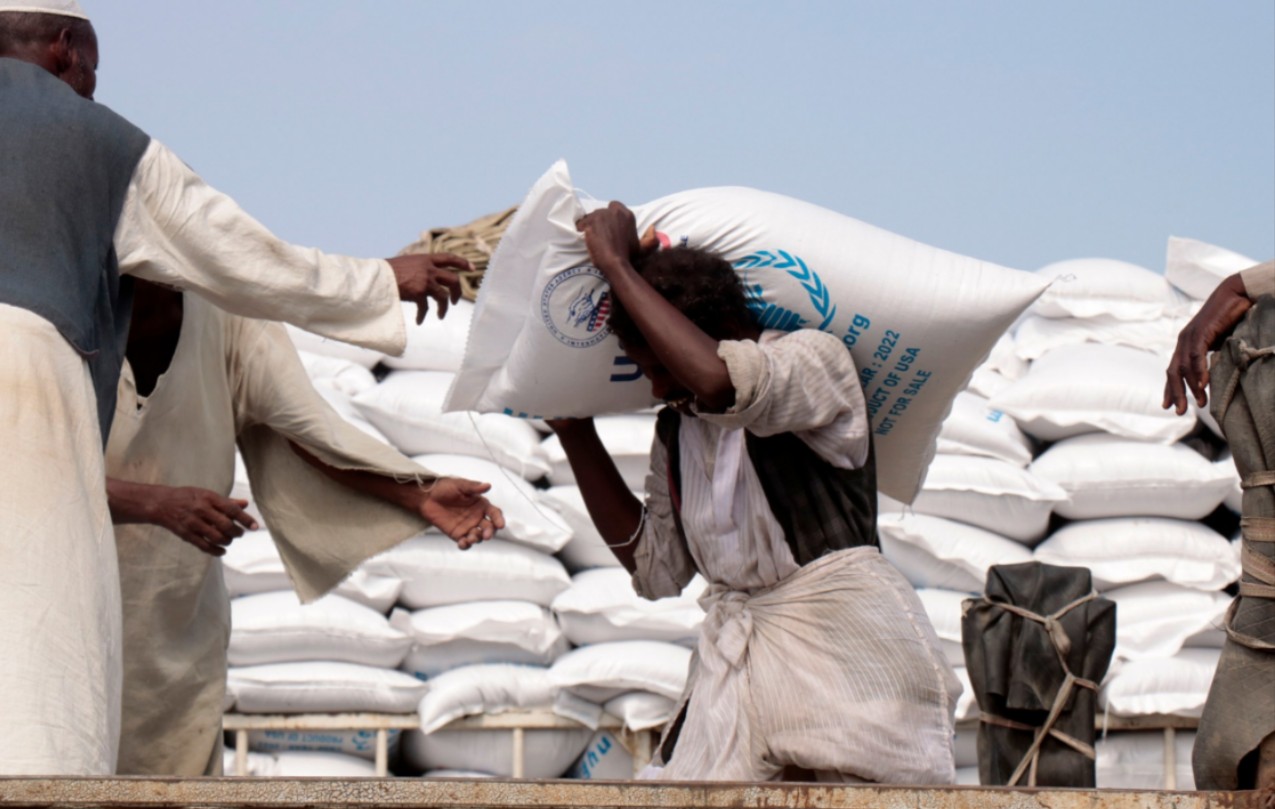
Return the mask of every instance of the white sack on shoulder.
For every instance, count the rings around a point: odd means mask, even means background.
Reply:
[[[537,492],[537,502],[553,510],[561,516],[572,532],[572,539],[559,551],[559,556],[567,569],[573,573],[592,568],[619,567],[620,563],[597,530],[588,512],[579,488],[575,486],[556,486],[546,490]],[[634,493],[638,500],[642,499],[640,494]]]
[[[1031,308],[1033,314],[1055,318],[1086,318],[1107,316],[1122,320],[1151,320],[1183,314],[1186,310],[1186,298],[1169,284],[1162,275],[1130,263],[1111,259],[1085,258],[1053,263],[1038,270],[1037,275],[1054,282]]]
[[[1219,590],[1239,578],[1240,564],[1228,540],[1207,526],[1197,522],[1159,518],[1116,518],[1081,521],[1066,525],[1034,550],[1037,561],[1054,565],[1090,568],[1095,588],[1101,591],[1149,580],[1161,579],[1181,586],[1204,590]]]
[[[406,633],[390,626],[384,615],[371,608],[334,594],[305,605],[301,604],[296,594],[290,590],[241,597],[231,601],[232,628],[228,649],[228,663],[235,667],[312,660],[329,660],[392,668],[397,667],[407,652],[412,640]]]
[[[985,586],[987,571],[992,565],[1021,563],[1031,561],[1033,555],[1023,545],[989,531],[955,521],[923,514],[885,511],[878,518],[878,530],[883,556],[916,587],[938,588],[980,594]]]
[[[1067,500],[1066,492],[1055,484],[1013,464],[998,459],[963,455],[937,455],[932,462],[923,488],[912,506],[916,512],[951,519],[991,531],[1030,546],[1044,537],[1052,510]]]
[[[653,600],[644,599],[634,591],[629,573],[624,568],[603,568],[584,571],[575,575],[570,588],[555,598],[552,608],[562,625],[563,632],[576,645],[632,640],[650,640],[694,645],[705,614],[697,600],[707,584],[697,575],[680,596]]]
[[[1010,414],[1024,432],[1044,441],[1056,441],[1083,433],[1102,432],[1137,440],[1173,443],[1191,432],[1197,420],[1189,415],[1180,417],[1161,408],[1167,359],[1129,347],[1084,344],[1057,348],[1034,362],[1025,377],[991,399],[991,406]]]
[[[397,671],[342,662],[323,661],[274,664],[228,669],[228,686],[236,695],[236,709],[244,713],[320,713],[351,712],[412,713],[429,686],[409,675]]]
[[[1045,289],[1045,279],[932,248],[811,204],[753,189],[732,187],[690,190],[634,207],[640,231],[652,225],[674,242],[708,250],[734,264],[752,293],[758,322],[769,329],[819,328],[839,336],[854,355],[873,421],[880,489],[909,501],[919,488],[941,422],[954,396],[1021,312]],[[619,349],[606,324],[610,291],[590,261],[575,222],[587,209],[577,196],[564,162],[558,162],[536,183],[506,231],[487,271],[461,371],[448,398],[447,409],[513,413],[522,416],[582,416],[638,410],[651,404],[649,384]]]
[[[529,480],[536,480],[549,472],[540,444],[540,435],[527,422],[501,414],[443,413],[442,404],[454,375],[446,372],[426,371],[395,371],[379,385],[353,399],[354,406],[404,454],[456,454],[491,460]]]
[[[1025,468],[1032,459],[1031,442],[1009,415],[990,407],[988,399],[971,392],[962,392],[955,398],[951,413],[943,423],[937,444],[938,455],[970,455],[994,458]]]
[[[1067,492],[1068,499],[1055,509],[1061,516],[1077,520],[1113,517],[1155,516],[1193,520],[1204,518],[1219,506],[1230,489],[1232,481],[1226,471],[1183,444],[1156,444],[1130,440],[1103,434],[1092,434],[1061,440],[1033,462],[1030,468],[1038,477],[1054,482]]]
[[[488,540],[462,552],[448,537],[435,534],[426,534],[411,539],[368,561],[368,569],[380,574],[396,576],[404,580],[401,602],[413,609],[484,600],[506,599],[532,602],[547,607],[558,594],[569,587],[570,579],[559,561],[551,556],[527,547],[498,539]]]
[[[1167,244],[1165,277],[1175,287],[1196,300],[1206,300],[1225,278],[1260,263],[1238,253],[1193,239],[1171,236]]]
[[[687,681],[691,650],[679,645],[653,641],[624,641],[598,644],[576,649],[559,658],[550,669],[550,676],[554,683],[582,699],[601,704],[626,692],[637,690],[648,691],[672,699],[679,699]]]
[[[652,414],[629,414],[629,415],[596,417],[594,421],[599,438],[630,490],[642,491],[645,487],[646,476],[649,472],[652,443],[655,439],[656,416]],[[549,481],[555,486],[576,485],[576,480],[559,438],[556,434],[545,439],[542,446],[550,466]]]
[[[399,357],[385,357],[383,361],[387,367],[398,370],[440,371],[455,372],[460,368],[467,336],[471,325],[474,307],[471,302],[463,300],[450,304],[445,318],[438,319],[436,309],[432,308],[421,324],[416,323],[417,307],[415,303],[402,303],[407,332],[407,343],[404,353]]]

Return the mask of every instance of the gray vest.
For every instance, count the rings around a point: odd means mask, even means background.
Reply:
[[[9,58],[0,58],[0,217],[0,302],[32,311],[50,322],[88,363],[97,398],[98,415],[104,444],[115,408],[116,390],[129,327],[132,293],[130,279],[120,279],[113,239],[131,178],[150,137],[105,107],[79,97],[70,87],[36,65]]]

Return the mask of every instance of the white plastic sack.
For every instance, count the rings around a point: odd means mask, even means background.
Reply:
[[[406,673],[350,663],[326,661],[276,664],[228,669],[228,686],[236,695],[237,710],[244,713],[314,713],[349,712],[412,713],[429,686]]]
[[[980,367],[998,372],[1007,379],[1012,381],[1021,378],[1029,370],[1029,363],[1020,357],[1017,348],[1017,338],[1016,333],[1005,333],[1000,336],[987,359]]]
[[[616,416],[595,417],[595,426],[600,439],[628,487],[634,491],[644,491],[646,478],[649,472],[652,443],[655,439],[656,416],[652,414],[631,414]],[[576,480],[559,437],[555,434],[544,440],[543,446],[546,457],[550,465],[549,482],[555,486],[576,485]]]
[[[439,675],[430,681],[429,690],[420,701],[419,710],[422,732],[429,734],[464,716],[497,714],[513,710],[551,709],[559,689],[551,680],[547,669],[539,667],[492,664],[462,667]]]
[[[1172,354],[1178,334],[1185,323],[1182,318],[1166,318],[1144,321],[1121,320],[1108,315],[1089,318],[1049,318],[1038,316],[1028,317],[1020,323],[1015,333],[1017,355],[1025,360],[1035,360],[1052,350],[1064,346],[1090,343],[1126,346],[1166,357]]]
[[[553,553],[562,549],[571,539],[571,528],[554,509],[542,507],[538,500],[536,489],[526,481],[512,474],[487,459],[457,455],[422,455],[412,459],[437,474],[462,477],[489,483],[492,487],[485,496],[502,509],[506,525],[497,533],[497,537],[524,545],[546,553]]]
[[[1168,715],[1200,718],[1221,653],[1221,649],[1186,648],[1169,658],[1151,658],[1125,663],[1103,686],[1099,694],[1099,710],[1109,710],[1116,716]]]
[[[261,593],[291,589],[292,585],[276,546],[266,530],[245,533],[231,544],[222,558],[224,580],[230,598]],[[384,614],[394,605],[402,589],[403,583],[398,577],[378,575],[368,572],[365,565],[357,569],[334,589],[333,593]]]
[[[1166,582],[1152,581],[1110,590],[1103,595],[1117,604],[1117,640],[1113,660],[1137,660],[1149,658],[1166,658],[1177,654],[1195,636],[1221,626],[1232,597],[1220,592],[1209,592],[1187,588]]]
[[[329,595],[303,606],[293,591],[282,591],[241,597],[231,601],[232,629],[228,649],[228,661],[231,666],[246,666],[312,660],[328,660],[391,668],[399,666],[412,642],[408,634],[390,626],[384,615],[371,608],[336,595]]]
[[[733,263],[756,296],[757,320],[766,328],[820,328],[842,338],[859,366],[874,429],[880,489],[907,501],[916,493],[949,403],[1013,321],[1044,289],[1043,279],[932,248],[802,201],[747,188],[713,188],[682,192],[634,208],[640,230],[653,225],[675,242],[709,250]],[[463,365],[445,408],[535,416],[579,416],[639,410],[651,404],[650,386],[622,353],[607,330],[608,290],[598,271],[591,266],[575,221],[587,210],[575,193],[565,162],[558,162],[537,182],[508,227],[487,271]]]
[[[981,593],[985,586],[987,571],[992,565],[1031,562],[1032,553],[1019,543],[983,529],[946,519],[922,514],[898,512],[881,514],[877,522],[883,555],[915,586],[953,590],[969,593]]]
[[[307,751],[337,753],[369,760],[375,760],[376,742],[376,731],[363,729],[346,730],[252,730],[248,733],[250,750],[262,753],[277,753]],[[392,759],[396,753],[400,743],[401,729],[389,729],[387,733],[388,750]]]
[[[658,694],[641,691],[631,691],[612,698],[603,704],[604,712],[622,721],[625,728],[636,732],[661,727],[671,720],[678,704],[675,700]]]
[[[650,641],[624,641],[587,646],[576,649],[559,658],[550,669],[550,676],[554,683],[585,700],[600,704],[624,693],[635,690],[649,691],[671,699],[678,699],[686,685],[691,651],[685,647],[669,643]]]
[[[500,600],[496,601],[476,601],[430,608],[410,614],[400,610],[392,618],[393,625],[407,632],[415,641],[401,668],[421,679],[429,679],[451,669],[485,663],[502,663],[546,666],[569,649],[569,644],[553,616],[543,606],[523,601]]]
[[[1165,280],[1164,276],[1142,267],[1114,259],[1084,258],[1058,262],[1042,268],[1036,274],[1054,282],[1032,307],[1032,314],[1055,318],[1086,318],[1107,316],[1123,320],[1151,320],[1183,314],[1187,300]]]
[[[1012,386],[1014,382],[1000,372],[986,366],[981,366],[974,371],[967,387],[966,391],[990,400]]]
[[[1228,451],[1223,457],[1219,458],[1216,464],[1219,475],[1225,475],[1230,478],[1231,482],[1223,502],[1229,510],[1237,514],[1242,513],[1242,504],[1244,491],[1241,484],[1241,478],[1231,455]]]
[[[343,394],[352,397],[374,387],[377,383],[375,377],[367,368],[352,361],[303,352],[297,352],[307,375],[314,382],[322,381]]]
[[[271,776],[282,778],[308,778],[312,777],[333,778],[371,778],[377,776],[374,762],[360,757],[332,752],[287,751],[278,753],[275,757],[275,766]]]
[[[572,532],[572,537],[559,553],[559,557],[569,571],[573,573],[588,569],[606,567],[619,567],[620,563],[597,530],[588,512],[579,488],[575,486],[556,486],[546,490],[537,492],[537,502],[559,514]]]
[[[367,562],[368,569],[379,574],[395,576],[404,580],[401,602],[413,609],[476,601],[505,599],[531,602],[547,607],[558,594],[569,587],[570,579],[559,561],[551,556],[521,545],[498,539],[489,540],[461,552],[452,540],[444,536],[428,533],[411,539]]]
[[[348,360],[369,369],[373,367],[385,357],[379,352],[317,335],[303,330],[290,324],[285,324],[288,334],[298,351],[321,356]]]
[[[1166,788],[1164,734],[1159,731],[1134,731],[1108,734],[1096,740],[1096,785],[1098,789],[1147,790]],[[1195,731],[1177,731],[1174,739],[1175,781],[1176,789],[1190,791],[1195,789],[1192,765],[1192,753],[1196,735]]]
[[[1034,362],[1027,376],[991,399],[991,406],[1010,414],[1025,433],[1046,441],[1055,441],[1089,432],[1106,432],[1131,439],[1172,443],[1187,435],[1194,428],[1195,419],[1189,415],[1179,416],[1161,407],[1167,359],[1129,347],[1083,344],[1056,348]]]
[[[1066,500],[1066,493],[1055,484],[1013,464],[997,459],[964,455],[935,455],[923,488],[912,505],[916,512],[955,520],[994,532],[1031,546],[1044,537],[1052,510]]]
[[[552,608],[562,626],[562,630],[573,644],[580,645],[629,640],[652,640],[691,645],[697,640],[704,613],[697,600],[707,586],[704,580],[696,575],[680,596],[653,600],[644,599],[634,591],[629,573],[624,568],[603,568],[581,572],[572,577],[571,587],[555,598]]]
[[[979,715],[979,709],[967,668],[963,665],[953,668],[962,689],[961,693],[958,697],[954,714],[954,719],[958,722],[977,719]]]
[[[430,371],[395,371],[377,386],[354,398],[352,402],[369,422],[388,437],[394,446],[407,455],[448,454],[471,456],[490,460],[526,479],[535,480],[548,473],[549,468],[540,445],[540,434],[525,421],[500,414],[444,413],[441,407],[454,375],[450,373]]]
[[[408,731],[404,737],[404,759],[418,770],[430,771],[439,769],[490,772],[494,777],[509,778],[513,776],[513,749],[512,734],[509,730],[493,729],[489,730],[441,730],[429,735],[416,731]],[[524,731],[524,777],[530,779],[547,779],[562,777],[584,750],[594,732],[588,728],[583,727],[576,729],[533,729]]]
[[[633,779],[633,757],[611,731],[599,730],[594,734],[585,750],[569,770],[566,777],[579,780],[601,780],[608,781],[629,780]]]
[[[1216,509],[1230,489],[1232,482],[1225,469],[1209,461],[1188,446],[1181,444],[1168,445],[1134,441],[1104,434],[1090,434],[1060,441],[1033,462],[1030,468],[1038,477],[1055,483],[1067,492],[1067,499],[1054,509],[1062,516],[1077,520],[1133,516],[1156,516],[1194,520],[1203,518]]]
[[[962,392],[955,398],[951,413],[943,423],[937,444],[938,455],[969,455],[993,458],[1025,468],[1032,459],[1031,442],[1008,414],[990,407],[988,399],[971,392]]]
[[[440,371],[455,372],[460,368],[468,332],[471,325],[474,307],[472,303],[464,299],[449,305],[446,317],[440,320],[433,305],[421,325],[416,323],[417,308],[415,303],[403,303],[402,307],[407,330],[407,343],[404,353],[399,357],[386,356],[383,361],[387,367],[399,370]]]
[[[1192,239],[1170,236],[1167,247],[1165,277],[1174,286],[1194,299],[1205,300],[1226,277],[1253,266],[1260,262],[1229,250]]]
[[[1035,550],[1036,560],[1047,564],[1090,568],[1095,588],[1101,591],[1149,580],[1161,579],[1180,586],[1204,590],[1219,590],[1239,578],[1240,565],[1228,540],[1202,523],[1161,518],[1117,518],[1076,522],[1062,527]]]
[[[961,627],[963,612],[963,602],[971,597],[970,593],[932,588],[922,588],[917,590],[917,594],[936,633],[942,650],[953,667],[961,667],[965,666]]]

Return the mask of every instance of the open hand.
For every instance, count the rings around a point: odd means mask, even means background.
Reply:
[[[1217,349],[1252,305],[1239,274],[1226,278],[1205,302],[1200,310],[1184,328],[1179,335],[1176,348],[1169,364],[1162,408],[1173,407],[1178,415],[1183,415],[1188,407],[1187,388],[1194,394],[1197,405],[1203,407],[1207,405],[1207,389],[1209,382],[1208,351]]]
[[[150,505],[151,515],[148,521],[166,529],[205,553],[217,557],[224,555],[226,546],[244,533],[244,529],[257,530],[258,523],[244,511],[249,501],[226,498],[210,490],[194,487],[164,487],[155,487],[159,492]]]
[[[404,255],[387,259],[394,272],[401,300],[417,303],[417,324],[422,323],[428,310],[429,299],[433,298],[438,305],[438,318],[444,318],[450,304],[460,300],[462,288],[456,271],[471,271],[473,266],[465,259],[450,253]]]
[[[480,542],[490,539],[505,523],[502,511],[481,495],[490,490],[491,485],[461,478],[447,477],[436,480],[428,490],[420,508],[420,515],[455,541],[460,549],[465,550]]]

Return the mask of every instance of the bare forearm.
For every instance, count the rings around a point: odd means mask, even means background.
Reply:
[[[636,567],[634,556],[636,543],[630,542],[641,521],[642,505],[632,494],[600,440],[592,420],[573,423],[570,427],[557,429],[558,433],[589,513],[597,529],[622,565],[632,573]]]
[[[303,459],[327,477],[342,486],[399,507],[414,514],[419,514],[423,502],[427,495],[428,489],[413,481],[400,482],[385,476],[363,471],[338,469],[327,464],[293,442],[292,449]]]
[[[107,478],[106,482],[109,508],[113,524],[131,524],[154,523],[155,517],[153,505],[156,501],[156,495],[161,487]]]
[[[611,285],[612,290],[661,362],[684,387],[693,393],[701,406],[716,412],[724,411],[734,403],[735,391],[726,363],[717,355],[718,342],[703,331],[641,278],[627,259],[616,258],[606,262],[602,269]]]

